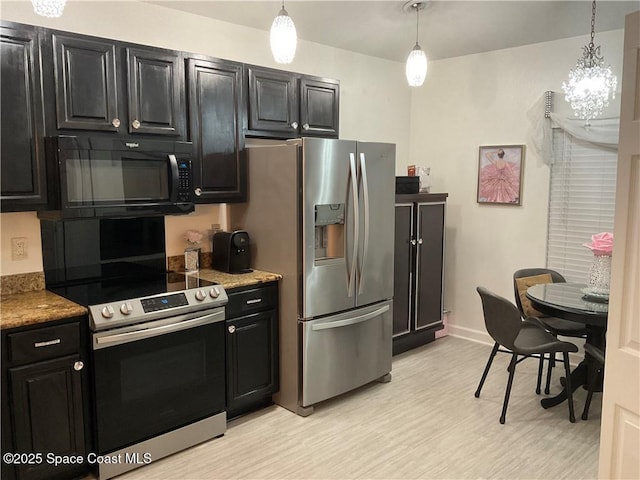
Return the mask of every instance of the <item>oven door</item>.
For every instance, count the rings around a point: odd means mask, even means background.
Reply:
[[[94,391],[97,450],[101,455],[147,439],[224,411],[225,405],[225,351],[224,308],[219,308],[206,314],[201,312],[93,334]]]

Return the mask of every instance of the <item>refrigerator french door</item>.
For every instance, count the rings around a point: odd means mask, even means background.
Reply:
[[[392,297],[393,288],[394,200],[395,145],[349,141],[305,138],[301,149],[302,217],[302,259],[303,287],[299,315],[301,319],[308,319],[374,303]]]
[[[305,138],[278,144],[248,145],[248,169],[249,197],[247,203],[230,205],[230,220],[233,227],[247,230],[250,234],[253,268],[282,273],[280,288],[280,391],[273,397],[276,403],[300,415],[310,415],[315,404],[378,379],[388,380],[391,369],[395,174],[395,145],[331,139]]]
[[[300,405],[304,408],[345,392],[388,374],[391,369],[391,339],[393,279],[393,241],[395,145],[319,139],[304,139],[300,150],[302,198],[302,297],[299,311],[302,347],[302,389]]]

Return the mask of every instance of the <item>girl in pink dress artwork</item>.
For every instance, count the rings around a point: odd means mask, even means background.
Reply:
[[[520,166],[518,160],[519,157],[516,151],[510,151],[506,154],[504,149],[500,148],[496,150],[489,150],[485,152],[481,161],[481,166],[479,174],[478,202],[518,204],[520,200],[519,196]]]

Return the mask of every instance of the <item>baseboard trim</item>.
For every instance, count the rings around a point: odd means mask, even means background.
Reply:
[[[448,324],[449,331],[449,335],[455,337],[460,338],[493,347],[494,341],[488,333],[484,331]],[[584,342],[580,339],[562,337],[562,339],[574,343],[578,346],[579,351],[575,353],[570,353],[570,364],[573,366],[577,366],[584,358],[584,353],[583,346]]]

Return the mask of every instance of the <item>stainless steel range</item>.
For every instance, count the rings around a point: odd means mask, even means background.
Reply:
[[[164,232],[155,231],[161,221],[137,219],[135,224],[101,220],[95,224],[77,220],[65,225],[43,225],[43,248],[57,251],[65,262],[52,262],[58,268],[45,270],[49,290],[88,307],[90,313],[93,433],[92,454],[107,461],[95,462],[100,479],[110,478],[207,440],[223,435],[226,430],[225,394],[225,305],[229,299],[223,287],[193,275],[165,272]],[[135,229],[141,229],[135,236],[147,246],[143,252],[128,243],[114,247],[119,232]],[[92,236],[101,239],[93,252],[75,252]],[[52,238],[67,239],[64,246],[44,240],[49,234],[46,228],[54,228]],[[160,232],[163,240],[153,247],[153,240],[143,240],[151,230],[155,239]],[[101,272],[98,276],[87,274]]]
[[[225,393],[225,334],[224,325],[227,296],[223,288],[196,277],[185,277],[183,282],[177,281],[177,274],[169,274],[166,291],[158,294],[89,306],[92,337],[95,404],[96,448],[98,454],[118,458],[119,462],[99,464],[99,478],[109,478],[172,453],[221,435],[226,432]],[[197,287],[187,288],[190,282],[196,283]]]

